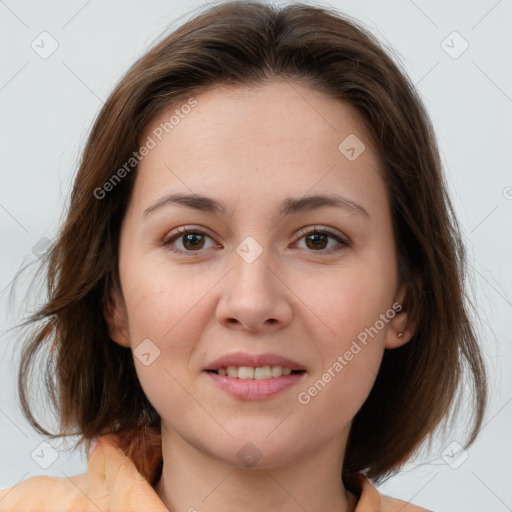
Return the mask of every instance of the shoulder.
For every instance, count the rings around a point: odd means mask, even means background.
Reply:
[[[73,477],[59,478],[44,476],[35,476],[20,482],[12,487],[0,489],[0,511],[37,511],[74,510],[98,510],[97,506],[86,495],[82,487],[86,487],[83,475]]]
[[[143,473],[139,472],[133,461],[126,454],[122,446],[123,438],[116,434],[106,434],[100,438],[88,455],[87,468],[86,473],[69,477],[64,474],[62,478],[43,476],[35,476],[20,482],[12,487],[0,490],[0,512],[29,511],[79,511],[136,510],[166,510],[165,506],[152,488],[146,476],[153,475],[159,460],[149,448],[146,455],[140,450],[134,454],[140,456]]]
[[[432,512],[424,508],[417,506],[405,501],[387,496],[381,494],[381,511],[384,512]]]
[[[349,490],[358,497],[357,505],[354,512],[431,512],[426,509],[402,500],[394,498],[381,494],[368,478],[360,474],[353,474],[346,477],[346,482],[349,486]]]

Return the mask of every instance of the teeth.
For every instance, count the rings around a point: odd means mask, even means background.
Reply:
[[[255,368],[254,373],[254,378],[257,379],[268,379],[272,377],[272,370],[270,366],[267,366],[263,367],[259,367]]]
[[[216,372],[220,375],[242,379],[255,379],[257,380],[273,378],[290,375],[292,372],[291,368],[284,368],[280,366],[267,366],[252,368],[254,367],[243,366],[239,367],[233,366],[229,366],[226,368],[219,368]]]
[[[273,366],[271,369],[271,376],[274,377],[279,377],[283,374],[282,372],[283,368],[280,366]]]
[[[251,367],[239,367],[238,370],[238,378],[243,379],[253,379],[254,377],[255,370]]]
[[[234,366],[228,366],[226,370],[227,370],[227,375],[230,377],[238,378],[238,368]]]

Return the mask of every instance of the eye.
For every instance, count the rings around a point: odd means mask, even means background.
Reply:
[[[201,229],[180,227],[178,228],[163,241],[164,246],[175,252],[184,253],[200,252],[203,249],[211,248],[216,246],[211,237]],[[306,249],[315,252],[329,252],[343,249],[351,244],[346,241],[337,233],[327,228],[318,229],[315,227],[311,229],[306,228],[302,230],[302,235],[299,240],[305,239]],[[208,247],[205,240],[210,239],[213,243]],[[329,246],[329,239],[334,240],[338,244],[334,243]],[[177,241],[181,247],[176,247]]]
[[[182,228],[184,227],[178,229],[163,241],[163,245],[170,248],[172,250],[179,252],[197,252],[205,248],[205,239],[213,239],[203,231],[198,229]],[[180,241],[181,247],[176,248],[172,247],[176,241]]]
[[[327,228],[319,229],[315,228],[304,231],[302,236],[299,240],[305,239],[306,248],[314,251],[315,252],[330,252],[333,248],[332,243],[329,248],[329,238],[338,242],[338,247],[333,250],[339,250],[350,245],[347,241],[344,240],[341,236]]]

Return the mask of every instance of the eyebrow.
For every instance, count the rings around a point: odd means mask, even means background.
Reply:
[[[322,207],[334,207],[347,210],[361,214],[369,218],[370,216],[366,209],[356,202],[338,195],[311,195],[298,198],[287,198],[283,200],[279,211],[280,215],[285,216]],[[144,211],[144,216],[164,207],[172,205],[176,205],[204,212],[225,215],[227,210],[226,206],[222,203],[212,198],[206,196],[195,194],[190,194],[177,193],[164,196],[158,200]]]

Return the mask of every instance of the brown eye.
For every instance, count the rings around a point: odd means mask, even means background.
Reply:
[[[199,233],[190,233],[185,235],[182,235],[183,245],[186,249],[191,249],[191,250],[203,248],[204,244],[204,236]]]
[[[314,233],[305,237],[306,239],[306,245],[311,249],[325,249],[327,245],[328,240],[329,236],[321,233]]]
[[[184,228],[179,228],[176,232],[167,238],[163,243],[164,246],[168,247],[172,250],[178,252],[198,252],[202,249],[204,249],[208,239],[213,240],[205,233],[196,229],[192,230]]]
[[[200,229],[180,228],[164,240],[163,245],[173,251],[184,254],[188,253],[199,252],[203,249],[211,248],[215,246],[212,238]],[[323,230],[315,229],[305,232],[299,240],[305,240],[305,249],[319,253],[328,253],[340,250],[351,245],[337,234],[325,228]],[[208,248],[207,244],[209,239],[213,242]]]
[[[339,250],[349,246],[350,244],[344,240],[337,234],[327,229],[314,229],[304,233],[300,240],[305,240],[305,248],[313,251],[314,252],[329,252]],[[330,243],[330,240],[333,240],[338,243]]]

